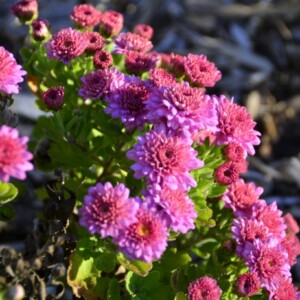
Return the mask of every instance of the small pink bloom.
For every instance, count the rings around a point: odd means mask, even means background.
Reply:
[[[24,23],[28,21],[30,21],[36,17],[37,17],[38,11],[38,4],[36,0],[21,0],[14,4],[11,9],[14,15],[19,18],[20,21]]]
[[[125,32],[127,33],[122,33],[117,37],[114,39],[116,46],[114,52],[114,53],[119,54],[123,54],[127,53],[131,51],[136,52],[145,53],[152,49],[153,45],[152,45],[151,41],[148,40],[144,38],[137,34],[130,32]]]
[[[290,213],[287,213],[284,217],[285,224],[287,225],[287,231],[288,235],[290,233],[295,234],[299,233],[299,229],[300,230],[296,220],[294,218]]]
[[[141,53],[129,51],[125,55],[125,66],[128,73],[138,75],[138,76],[145,72],[149,71],[151,69],[155,68],[156,64],[156,60],[151,56],[145,53]]]
[[[137,162],[131,166],[131,169],[135,171],[134,177],[138,179],[141,178],[146,177],[148,184],[157,183],[161,185],[165,184],[167,186],[172,189],[188,190],[192,187],[194,187],[198,184],[188,172],[192,170],[197,169],[203,166],[203,162],[197,159],[197,153],[191,146],[191,142],[176,136],[168,136],[163,132],[158,132],[151,130],[144,135],[138,137],[138,142],[133,148],[127,152],[127,157]]]
[[[173,85],[177,83],[176,78],[175,76],[169,73],[163,69],[159,68],[153,68],[155,69],[151,69],[149,73],[150,75],[150,81],[154,86],[158,87],[169,86]]]
[[[108,10],[102,14],[100,21],[100,33],[103,37],[108,38],[112,38],[118,35],[118,33],[122,30],[124,21],[124,18],[122,14],[117,12],[113,10]]]
[[[167,246],[167,240],[169,235],[167,229],[159,215],[144,205],[142,203],[136,215],[137,221],[126,227],[118,236],[114,241],[119,246],[119,250],[125,254],[128,258],[132,259],[136,259],[148,262],[159,259],[165,250]]]
[[[81,217],[80,224],[88,229],[92,234],[99,233],[103,238],[108,236],[117,237],[120,231],[121,230],[126,228],[137,220],[136,215],[139,205],[134,198],[129,198],[129,190],[123,184],[119,184],[114,187],[108,182],[103,185],[101,183],[97,183],[94,187],[89,187],[88,194],[84,198],[84,202],[83,207],[78,211]]]
[[[238,164],[231,162],[225,162],[216,169],[214,173],[215,178],[216,182],[217,182],[223,185],[228,185],[233,183],[238,180],[240,171]]]
[[[297,294],[297,289],[292,283],[291,277],[286,279],[283,279],[280,283],[280,285],[275,289],[271,291],[269,296],[269,300],[299,300],[300,298],[298,292]]]
[[[258,276],[257,277],[256,273],[250,272],[248,273],[247,273],[240,275],[239,276],[236,283],[236,288],[238,295],[242,296],[243,297],[249,297],[255,294],[259,291],[260,287],[260,282]]]
[[[139,24],[134,27],[133,32],[149,40],[152,38],[154,31],[152,27],[148,25],[144,24]]]
[[[18,94],[19,92],[19,86],[18,84],[23,81],[22,75],[23,77],[26,73],[23,69],[22,71],[22,66],[17,64],[17,63],[13,55],[4,48],[5,47],[0,46],[0,92],[3,92],[7,94]]]
[[[7,183],[10,179],[10,177],[14,177],[23,181],[26,177],[26,171],[29,171],[33,169],[33,166],[31,162],[28,161],[33,157],[31,153],[27,151],[27,147],[28,137],[19,138],[19,134],[18,130],[9,127],[3,124],[0,128],[0,180]]]
[[[245,159],[247,154],[245,150],[237,143],[233,142],[229,142],[224,149],[224,154],[227,159],[234,162],[239,162]]]
[[[220,71],[216,68],[215,64],[207,60],[207,56],[203,55],[188,54],[184,61],[184,68],[186,77],[188,81],[192,84],[196,86],[203,87],[210,87],[214,86],[216,82],[220,80],[222,76]]]
[[[177,54],[171,53],[169,57],[169,62],[167,66],[167,68],[170,72],[174,73],[177,77],[180,77],[184,75],[185,69],[184,63],[185,61],[185,57],[181,55]]]
[[[47,54],[50,59],[57,59],[61,61],[65,64],[67,64],[73,59],[81,55],[89,44],[89,42],[86,38],[84,33],[71,28],[61,29],[56,35],[54,35],[50,41],[45,44],[47,48]]]
[[[295,234],[290,234],[286,236],[281,242],[282,247],[285,249],[288,254],[288,260],[291,267],[297,263],[297,258],[300,254],[300,242],[298,238]]]
[[[100,69],[106,69],[110,67],[113,63],[113,59],[111,54],[110,53],[110,52],[103,50],[97,50],[94,55],[93,60],[93,61],[95,68]]]
[[[218,126],[218,131],[216,134],[216,141],[218,145],[227,144],[230,142],[234,142],[240,145],[245,151],[251,155],[254,155],[255,151],[253,146],[260,144],[260,139],[257,137],[260,136],[260,132],[253,130],[256,124],[253,120],[251,116],[247,111],[245,107],[240,106],[233,102],[233,99],[229,100],[224,96],[222,95],[219,97],[213,96],[213,100],[215,101],[219,123]]]
[[[218,285],[215,279],[211,278],[207,276],[205,276],[197,279],[189,284],[188,291],[188,300],[219,300],[221,297],[222,291]]]
[[[58,86],[60,87],[52,87],[50,88],[46,91],[42,93],[42,98],[45,104],[48,108],[56,110],[60,109],[63,105],[64,99],[64,87],[62,86]]]
[[[89,4],[80,4],[82,5],[78,5],[74,6],[73,10],[70,17],[74,22],[74,23],[80,27],[85,28],[96,26],[100,21],[101,16],[101,12],[99,11],[91,5]]]
[[[105,44],[105,42],[101,35],[97,32],[84,32],[85,36],[88,41],[88,44],[86,48],[86,52],[91,53],[93,53],[103,48]]]
[[[42,41],[46,39],[50,36],[49,26],[47,21],[45,20],[36,19],[31,23],[32,29],[33,33],[32,31],[33,36],[36,41]]]

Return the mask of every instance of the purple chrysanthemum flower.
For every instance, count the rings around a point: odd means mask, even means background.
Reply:
[[[162,185],[164,184],[172,189],[188,190],[192,187],[194,187],[198,184],[188,172],[191,170],[197,169],[203,166],[203,162],[196,158],[197,153],[191,146],[190,141],[176,136],[168,136],[163,132],[158,132],[151,130],[143,136],[138,136],[139,142],[135,144],[134,149],[127,151],[127,157],[137,162],[131,166],[131,169],[135,171],[135,179],[146,177],[149,184],[156,183]]]
[[[218,286],[217,281],[213,278],[206,276],[197,279],[189,284],[188,291],[188,300],[219,300],[221,297],[222,291],[220,287]]]
[[[175,131],[185,131],[192,135],[200,130],[206,129],[215,132],[218,121],[214,104],[208,95],[205,95],[203,89],[194,88],[190,87],[188,82],[174,84],[169,87],[155,88],[146,102],[148,112],[147,117],[151,122],[164,121],[167,127]]]
[[[153,46],[151,42],[147,39],[137,34],[131,32],[128,32],[124,33],[120,33],[118,37],[116,37],[114,41],[116,45],[116,46],[113,52],[116,54],[123,54],[127,53],[131,51],[136,52],[145,53],[152,49]]]
[[[244,252],[245,248],[249,249],[253,243],[256,239],[260,239],[260,241],[265,242],[272,236],[267,227],[264,226],[263,222],[255,220],[257,219],[237,218],[239,219],[234,219],[232,228],[231,229],[234,238],[237,244],[236,252],[239,257],[243,257],[245,256]]]
[[[245,249],[245,263],[249,268],[251,272],[255,272],[258,276],[261,282],[261,286],[266,288],[269,291],[276,289],[281,283],[285,279],[291,277],[290,268],[288,261],[288,255],[284,248],[279,243],[278,239],[271,238],[266,242],[256,239],[253,243],[249,248],[250,249]]]
[[[47,54],[50,59],[57,59],[61,61],[65,64],[67,64],[73,59],[81,55],[89,44],[89,42],[84,33],[76,30],[69,27],[65,29],[60,30],[57,34],[53,36],[51,40],[44,45],[47,47]]]
[[[119,231],[126,228],[137,220],[136,215],[139,205],[134,198],[129,198],[129,190],[123,184],[119,184],[114,187],[108,182],[103,185],[101,183],[97,183],[94,187],[89,187],[88,194],[84,198],[84,202],[83,206],[79,211],[80,216],[81,214],[80,224],[88,229],[93,234],[97,233],[104,237],[110,236],[113,237],[118,237]]]
[[[245,149],[245,151],[251,155],[254,155],[255,151],[253,146],[260,144],[260,138],[259,140],[260,133],[254,129],[256,122],[254,122],[251,116],[247,111],[245,107],[240,106],[233,102],[233,99],[229,100],[223,95],[219,97],[213,96],[212,98],[215,103],[219,122],[217,126],[219,130],[216,134],[216,139],[217,145],[227,144],[230,142],[235,142]]]
[[[167,227],[171,227],[172,230],[176,232],[180,232],[184,234],[190,230],[195,228],[194,221],[197,217],[197,213],[193,202],[186,193],[180,190],[172,190],[167,187],[162,187],[159,185],[155,185],[145,192],[147,196],[145,201],[149,201],[150,205],[157,207],[158,212],[165,221]]]
[[[22,66],[17,64],[17,63],[13,55],[4,48],[5,47],[0,46],[0,92],[3,92],[7,94],[18,94],[19,92],[19,88],[18,84],[23,81],[22,75],[23,77],[26,73],[23,69],[22,71]]]
[[[14,177],[23,181],[26,177],[26,171],[29,171],[33,169],[33,165],[29,161],[33,157],[31,153],[27,151],[27,147],[28,137],[23,137],[19,138],[19,134],[18,130],[9,127],[3,124],[0,128],[0,180],[7,183],[10,179],[10,177]]]
[[[48,108],[56,110],[60,109],[63,105],[64,99],[64,88],[63,86],[60,86],[56,87],[52,87],[42,93],[42,98],[45,104]]]
[[[156,214],[154,210],[150,210],[145,204],[141,204],[141,205],[136,215],[137,221],[133,223],[126,228],[120,232],[119,236],[113,241],[119,245],[119,250],[125,254],[128,258],[141,260],[146,262],[150,262],[153,260],[159,259],[167,247],[168,231],[162,220],[158,214]]]
[[[81,78],[82,84],[81,88],[78,90],[78,94],[85,99],[100,99],[104,97],[109,93],[114,91],[121,86],[124,82],[124,74],[116,69],[115,68],[111,69],[100,70],[94,71],[85,76]]]
[[[139,77],[131,76],[125,76],[125,83],[113,92],[108,95],[104,100],[109,103],[105,111],[106,113],[111,115],[114,118],[120,118],[123,123],[128,131],[133,130],[138,127],[141,130],[143,130],[146,119],[146,113],[145,102],[148,97],[150,92],[150,88],[147,83],[148,82],[142,81]]]

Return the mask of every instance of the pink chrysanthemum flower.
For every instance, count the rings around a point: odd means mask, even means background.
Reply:
[[[263,200],[259,200],[254,203],[252,207],[252,211],[250,217],[262,222],[263,222],[264,226],[268,228],[269,232],[271,232],[272,233],[274,237],[276,237],[280,239],[284,238],[286,235],[286,225],[282,216],[282,211],[278,209],[277,204],[278,203],[274,202],[269,205]]]
[[[151,56],[146,53],[142,53],[129,51],[125,55],[125,67],[128,73],[137,75],[141,75],[141,74],[150,70],[151,69],[155,68],[156,64],[156,60]]]
[[[89,43],[88,44],[85,51],[89,53],[93,53],[103,48],[105,44],[105,42],[101,35],[97,32],[93,32],[84,32],[85,36]]]
[[[139,24],[134,27],[133,32],[139,35],[148,40],[150,40],[152,38],[154,31],[152,27],[148,25],[144,24]]]
[[[24,23],[33,19],[37,17],[38,13],[38,2],[35,0],[21,0],[14,4],[11,9],[14,15],[19,18],[20,21]]]
[[[239,257],[243,257],[245,256],[244,252],[245,248],[249,248],[257,238],[258,239],[263,242],[266,242],[272,235],[264,225],[263,223],[254,219],[238,218],[239,219],[234,219],[232,228],[231,229],[234,238],[237,244],[236,252]]]
[[[231,162],[226,162],[222,164],[215,170],[214,174],[216,182],[217,182],[223,185],[228,185],[233,183],[238,180],[240,171],[239,165],[236,163],[229,161]]]
[[[23,69],[22,71],[22,66],[17,64],[17,63],[13,55],[4,48],[5,47],[0,46],[0,92],[3,92],[7,94],[18,94],[19,92],[19,88],[18,84],[23,81],[22,75],[23,77],[26,73]]]
[[[102,14],[100,21],[100,33],[103,37],[108,38],[112,38],[118,35],[121,30],[122,30],[124,21],[124,18],[122,14],[117,12],[117,11],[112,10],[108,10]]]
[[[169,86],[173,85],[177,83],[176,78],[175,76],[169,73],[163,69],[159,68],[155,68],[150,70],[149,75],[150,75],[149,79],[152,84],[157,87]]]
[[[286,236],[281,242],[282,247],[285,249],[288,255],[288,261],[290,266],[292,266],[296,264],[297,262],[297,258],[300,254],[300,242],[298,238],[295,234],[290,234]]]
[[[58,86],[60,87],[52,87],[50,88],[46,91],[42,93],[42,98],[45,104],[48,108],[56,110],[60,109],[63,105],[64,99],[64,87],[62,86]]]
[[[230,142],[235,142],[239,144],[245,151],[251,155],[254,155],[255,151],[253,146],[259,144],[261,140],[257,137],[260,136],[260,132],[253,130],[256,124],[253,120],[251,116],[247,111],[245,107],[240,106],[233,102],[233,99],[229,100],[224,96],[222,95],[219,97],[213,96],[216,106],[218,117],[219,122],[218,126],[219,130],[216,135],[216,141],[218,145],[227,144]]]
[[[111,53],[107,51],[103,50],[100,50],[96,51],[93,58],[93,62],[96,69],[105,69],[110,67],[113,63],[113,59]]]
[[[236,284],[236,289],[239,296],[245,297],[249,297],[255,294],[259,291],[260,287],[260,281],[256,273],[250,272],[248,273],[247,273],[239,275]]]
[[[251,183],[245,183],[243,179],[238,179],[238,180],[229,185],[227,190],[222,197],[225,203],[225,207],[230,207],[233,211],[239,213],[236,211],[242,210],[242,211],[250,209],[253,204],[258,200],[260,196],[263,192],[263,187],[256,187],[254,183],[250,182]]]
[[[261,286],[266,288],[269,291],[276,289],[281,283],[285,279],[291,277],[290,268],[288,261],[288,255],[284,248],[280,244],[277,239],[270,238],[268,242],[264,242],[259,239],[256,239],[248,250],[245,249],[245,263],[249,268],[251,272],[255,272],[258,276],[260,278]]]
[[[80,217],[80,224],[88,229],[91,234],[99,233],[103,238],[108,236],[117,237],[119,233],[119,231],[125,229],[133,223],[137,221],[136,216],[139,206],[138,202],[136,202],[134,198],[129,198],[129,190],[123,184],[119,184],[114,187],[108,182],[103,185],[101,183],[97,183],[94,187],[89,187],[88,194],[84,198],[84,202],[83,206],[79,211]]]
[[[124,33],[118,34],[120,35],[114,39],[116,46],[113,52],[116,54],[124,54],[130,52],[130,51],[144,53],[148,52],[153,46],[151,42],[137,34],[130,32],[128,32]]]
[[[270,300],[298,300],[300,299],[300,295],[297,293],[297,289],[293,284],[291,278],[286,278],[288,279],[283,279],[280,283],[280,284],[275,290],[270,292],[269,299]]]
[[[134,130],[136,128],[143,130],[146,119],[146,111],[145,100],[147,99],[150,92],[150,88],[146,81],[142,81],[139,77],[131,76],[125,76],[125,83],[113,92],[108,95],[104,100],[109,104],[105,110],[106,113],[111,115],[114,118],[120,118],[123,123],[128,131]]]
[[[136,215],[137,221],[133,223],[120,232],[119,237],[113,241],[119,246],[119,250],[125,254],[128,258],[141,260],[146,262],[150,262],[160,258],[162,254],[165,250],[167,246],[167,240],[169,235],[167,229],[159,215],[158,215],[143,204],[141,204],[139,209]]]
[[[219,300],[221,297],[222,291],[218,285],[215,279],[211,278],[207,276],[205,276],[197,279],[189,284],[188,291],[188,300]]]
[[[167,227],[171,227],[172,230],[176,232],[180,232],[184,234],[190,230],[195,228],[194,221],[197,217],[197,213],[193,202],[186,193],[180,190],[172,190],[167,187],[162,187],[159,185],[154,185],[153,188],[146,191],[146,195],[148,195],[146,199],[150,204],[155,206],[165,223]]]
[[[46,20],[36,19],[31,23],[32,29],[33,38],[37,41],[42,41],[46,39],[50,36],[49,26],[47,21]]]
[[[224,149],[224,154],[227,159],[234,162],[239,162],[245,159],[247,155],[247,154],[244,148],[243,148],[238,144],[234,142],[229,142]]]
[[[84,33],[71,28],[61,29],[56,35],[54,35],[50,41],[45,44],[47,48],[47,54],[50,59],[57,59],[61,61],[65,64],[67,64],[73,59],[81,55],[85,50],[89,43],[89,42],[86,38]]]
[[[171,72],[175,74],[177,77],[181,77],[184,75],[185,69],[184,65],[185,57],[181,55],[172,53],[169,56],[169,61],[170,62],[166,61],[163,63],[166,64],[166,68]]]
[[[170,130],[175,131],[184,131],[188,138],[200,130],[207,129],[212,131],[216,131],[216,126],[218,122],[215,107],[209,96],[204,94],[203,90],[195,88],[191,88],[188,83],[177,83],[167,88],[167,87],[153,89],[153,91],[146,102],[148,112],[147,117],[150,122],[163,121]]]
[[[74,22],[76,25],[82,28],[86,28],[96,26],[100,21],[101,16],[101,12],[96,9],[96,8],[89,4],[82,4],[80,5],[75,5],[71,14],[70,17]]]
[[[184,65],[185,73],[187,80],[191,83],[196,86],[203,87],[210,87],[214,86],[216,82],[220,80],[222,76],[221,72],[216,68],[215,64],[207,60],[207,57],[204,55],[188,54],[184,61]]]
[[[290,234],[295,234],[299,233],[300,230],[297,222],[294,218],[290,213],[288,213],[283,217],[285,222],[285,223],[287,226],[287,234],[292,233]]]
[[[109,69],[93,71],[84,77],[81,78],[82,84],[81,88],[78,90],[78,94],[85,99],[100,99],[104,97],[109,93],[116,89],[124,83],[124,74],[116,69],[114,67],[113,69]]]
[[[0,128],[0,180],[4,182],[8,182],[12,176],[13,177],[22,180],[26,179],[26,171],[29,171],[33,169],[33,166],[31,162],[28,161],[33,157],[31,153],[27,151],[27,147],[28,137],[23,137],[19,138],[19,134],[18,130],[9,127],[3,124]]]
[[[138,142],[133,149],[127,152],[127,157],[137,162],[131,166],[131,169],[135,171],[134,177],[138,179],[146,176],[148,183],[157,183],[161,185],[164,184],[172,189],[188,190],[192,187],[198,186],[196,182],[188,172],[191,170],[197,169],[203,166],[203,162],[197,159],[197,152],[191,147],[191,143],[185,139],[175,136],[168,136],[163,132],[158,132],[151,130],[144,135],[138,137]]]

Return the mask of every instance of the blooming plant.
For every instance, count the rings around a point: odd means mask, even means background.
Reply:
[[[37,99],[36,103],[41,110],[49,113],[38,119],[32,134],[30,146],[35,168],[57,175],[46,186],[44,221],[52,230],[52,243],[62,251],[63,263],[68,267],[65,275],[57,266],[48,274],[49,267],[34,266],[36,276],[55,286],[69,286],[75,296],[85,299],[172,299],[176,300],[261,299],[285,300],[300,299],[299,293],[292,282],[291,269],[300,253],[300,244],[296,234],[300,231],[292,215],[283,216],[276,203],[268,204],[262,199],[263,189],[241,179],[239,175],[247,171],[246,156],[255,154],[254,146],[260,143],[260,133],[255,130],[255,123],[246,109],[225,96],[210,95],[207,91],[221,79],[221,71],[203,55],[193,54],[186,55],[155,53],[151,40],[154,31],[149,25],[139,24],[130,32],[123,32],[123,16],[115,11],[101,12],[89,4],[76,5],[70,15],[75,27],[63,28],[55,33],[51,33],[47,21],[38,19],[38,3],[34,0],[21,0],[13,6],[12,12],[29,28],[30,45],[22,50],[28,85]],[[25,179],[27,171],[33,170],[32,155],[27,149],[27,137],[19,138],[17,129],[12,128],[3,121],[0,130],[0,190],[1,210],[7,210],[7,202],[16,196],[17,190],[10,181],[11,177],[21,180]],[[0,88],[2,110],[6,109],[12,103],[11,94],[20,92],[18,85],[25,73],[8,51],[0,46]],[[32,296],[22,277],[0,283],[0,291],[4,295],[10,287],[23,286],[24,297]],[[32,261],[38,257],[39,251],[35,248]],[[42,244],[45,250],[50,244],[44,240]]]

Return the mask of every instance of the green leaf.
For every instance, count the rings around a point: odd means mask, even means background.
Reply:
[[[108,273],[113,271],[115,267],[115,261],[116,257],[114,253],[101,253],[96,257],[95,262],[95,264],[96,268],[100,270]]]
[[[176,293],[174,300],[187,300],[187,296],[182,292],[177,292],[179,293]]]
[[[138,260],[130,260],[127,258],[121,253],[120,252],[117,256],[117,260],[118,260],[120,264],[128,270],[140,276],[147,276],[149,272],[152,268],[153,267],[152,263],[146,263],[142,261]]]
[[[121,300],[120,291],[120,289],[119,282],[114,278],[110,281],[107,293],[107,299],[110,300]]]
[[[185,252],[179,251],[178,253],[176,248],[168,248],[163,255],[161,259],[161,265],[160,263],[161,268],[164,272],[171,271],[182,266],[189,264],[191,260],[191,257]]]
[[[211,187],[210,188],[208,193],[208,197],[210,198],[214,198],[222,196],[226,191],[227,189],[227,187],[222,185],[216,184]]]
[[[9,203],[2,206],[0,206],[0,221],[5,221],[5,222],[10,220],[11,219],[15,216],[15,211],[13,207],[10,203]]]
[[[9,202],[13,200],[18,194],[18,190],[13,184],[9,183],[5,183],[0,181],[0,206]]]
[[[97,279],[100,275],[100,271],[96,269],[94,263],[94,259],[91,257],[86,260],[80,256],[77,252],[71,254],[69,261],[70,262],[67,274],[67,282],[71,287],[76,297],[83,297],[86,299],[96,299],[97,295],[95,295],[93,289],[97,283]]]

